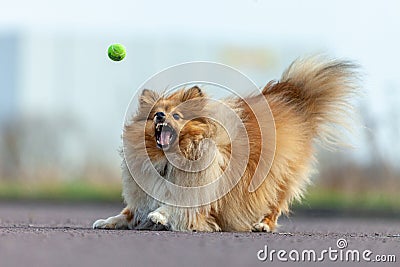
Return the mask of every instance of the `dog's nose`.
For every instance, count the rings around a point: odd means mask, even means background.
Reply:
[[[157,112],[155,115],[155,120],[157,123],[161,123],[165,121],[166,116],[165,113],[161,112]]]

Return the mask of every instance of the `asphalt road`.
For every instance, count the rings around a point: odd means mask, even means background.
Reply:
[[[310,251],[315,251],[315,260],[322,259],[323,266],[400,266],[400,219],[380,218],[350,218],[307,216],[294,215],[289,218],[281,218],[278,233],[193,233],[134,231],[126,230],[122,231],[92,230],[91,225],[97,218],[103,218],[116,214],[123,205],[99,204],[94,205],[86,204],[0,203],[0,267],[15,266],[113,266],[160,266],[164,267],[189,266],[270,266],[280,264],[287,258],[286,266],[313,266],[317,265]],[[349,249],[360,256],[360,262],[354,261]],[[396,262],[376,262],[377,256],[381,259],[392,260],[394,255]],[[368,249],[366,259],[372,260],[368,264],[361,256]],[[280,260],[277,255],[278,251],[271,254],[272,250],[283,250]],[[268,249],[267,258],[262,261],[265,256],[265,245]],[[339,245],[344,247],[339,249],[337,241],[343,239]],[[350,261],[346,262],[347,253]],[[294,263],[298,254],[298,261]]]

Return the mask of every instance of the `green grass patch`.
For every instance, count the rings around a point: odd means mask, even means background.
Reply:
[[[122,202],[121,191],[121,184],[116,182],[108,183],[95,183],[82,180],[74,180],[69,182],[57,182],[47,183],[41,182],[37,183],[5,182],[0,182],[0,200],[27,200],[62,201],[97,201],[118,202]],[[293,208],[302,209],[321,209],[375,211],[396,211],[400,212],[400,199],[397,195],[381,192],[344,192],[331,190],[320,188],[315,188],[308,191],[301,203],[295,202]]]
[[[319,188],[317,188],[308,192],[301,203],[295,203],[295,207],[317,209],[363,210],[383,210],[400,211],[400,198],[396,195],[384,192],[343,192]]]
[[[0,183],[0,199],[7,200],[53,200],[84,201],[121,201],[121,185],[116,183],[110,184],[104,184],[92,183],[84,181],[73,181],[69,182],[45,183],[31,183],[27,184],[6,182],[8,183]]]

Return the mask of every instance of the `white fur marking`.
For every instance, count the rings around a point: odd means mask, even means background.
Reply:
[[[167,217],[161,213],[157,211],[154,211],[148,214],[148,219],[149,219],[156,224],[160,224],[166,226],[168,222]]]
[[[252,230],[255,232],[271,232],[270,227],[269,228],[268,224],[260,222],[261,223],[257,223],[253,224],[253,226]]]
[[[92,227],[94,228],[92,229],[124,229],[128,228],[128,222],[126,218],[126,215],[122,214],[119,214],[119,215],[108,217],[110,218],[104,219],[100,219],[94,222]]]

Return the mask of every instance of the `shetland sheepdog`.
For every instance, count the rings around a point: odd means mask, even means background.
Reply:
[[[302,198],[315,165],[315,142],[319,141],[322,145],[331,148],[337,145],[342,135],[338,128],[346,126],[346,120],[352,109],[349,101],[357,89],[357,66],[348,61],[315,56],[294,61],[282,75],[279,81],[271,81],[260,91],[245,98],[227,98],[217,103],[209,99],[205,90],[197,86],[186,88],[167,94],[145,89],[141,93],[137,112],[124,127],[123,136],[124,143],[122,169],[123,193],[126,207],[119,215],[96,221],[92,226],[96,229],[168,229],[174,231],[255,231],[269,232],[276,230],[278,217],[289,212],[291,203]],[[233,182],[227,174],[224,178],[227,182],[218,184],[201,191],[191,191],[190,196],[179,191],[170,190],[165,181],[184,188],[203,187],[215,181],[227,170],[235,168],[245,161],[240,177]],[[230,133],[225,126],[209,116],[223,113],[222,105],[236,114],[229,119],[222,116],[228,124],[237,116],[247,137],[243,139],[240,133]],[[254,191],[248,190],[257,168],[265,169],[260,185]],[[264,108],[267,102],[273,121],[255,116]],[[164,199],[181,199],[186,203],[192,201],[194,205],[174,205]],[[264,148],[273,149],[269,164],[262,156]],[[230,190],[226,192],[220,188],[229,186]],[[193,162],[200,166],[192,170]],[[143,186],[157,195],[151,195]],[[231,164],[236,157],[238,164]],[[243,154],[248,158],[241,160]],[[201,202],[202,198],[211,200]],[[224,193],[217,197],[219,191]],[[178,166],[180,161],[184,167]],[[229,128],[235,130],[235,126]]]

